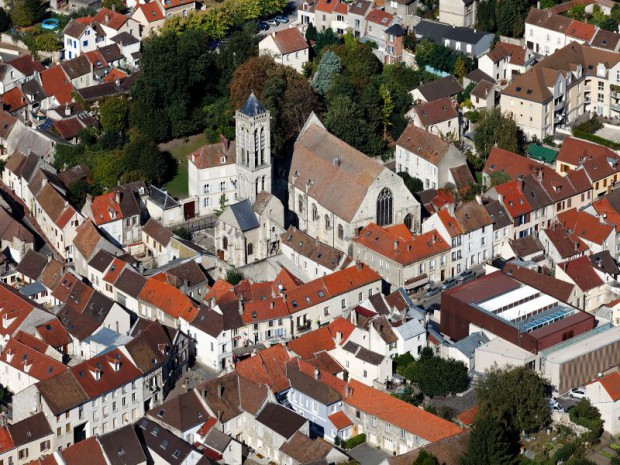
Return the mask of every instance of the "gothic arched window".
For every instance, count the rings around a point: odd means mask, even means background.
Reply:
[[[407,214],[404,219],[404,223],[406,227],[410,230],[412,229],[413,221],[413,217],[411,214]]]
[[[325,229],[330,229],[331,225],[330,219],[328,215],[326,213],[325,218]]]
[[[254,167],[260,166],[259,153],[260,155],[260,138],[258,129],[257,128],[254,132]]]
[[[385,187],[380,193],[377,198],[376,207],[376,223],[380,226],[390,225],[393,221],[393,196],[391,191],[389,188]]]
[[[248,256],[253,254],[253,245],[252,243],[248,243],[247,248],[247,254]]]
[[[265,131],[264,127],[262,127],[260,133],[260,161],[261,165],[265,165]]]
[[[298,198],[298,211],[300,214],[303,213],[304,207],[303,209],[304,204],[304,200],[303,195],[299,195]]]
[[[313,204],[312,209],[312,217],[313,221],[317,221],[319,217],[318,212],[318,210],[316,204]]]
[[[339,223],[337,230],[338,239],[342,240],[344,237],[344,229],[342,225],[340,224]]]
[[[227,250],[228,248],[228,238],[225,236],[222,241],[222,246],[223,250]]]

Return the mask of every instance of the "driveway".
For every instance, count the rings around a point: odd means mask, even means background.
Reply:
[[[379,465],[390,455],[384,451],[371,446],[367,443],[363,443],[350,451],[349,455],[357,461],[358,461],[360,465]]]

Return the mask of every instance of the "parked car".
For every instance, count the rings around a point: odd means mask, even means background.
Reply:
[[[426,313],[430,313],[431,314],[435,312],[436,311],[440,310],[441,306],[439,303],[434,303],[425,309],[426,311]]]
[[[434,296],[440,293],[441,292],[441,288],[436,286],[430,286],[423,295],[423,298],[429,298]]]
[[[563,412],[564,410],[564,408],[558,403],[556,399],[552,398],[550,398],[549,401],[549,406],[551,410]]]
[[[279,15],[274,18],[277,22],[281,24],[288,23],[289,21],[288,17],[284,15]]]
[[[265,21],[268,25],[273,27],[278,26],[279,22],[275,20],[277,19],[267,19],[269,20],[265,20]]]
[[[456,278],[449,278],[443,282],[441,287],[442,287],[443,290],[446,290],[456,286],[460,283],[459,282]]]
[[[269,30],[270,26],[266,22],[262,21],[257,24],[258,31],[265,31]]]
[[[457,280],[462,283],[476,278],[476,273],[472,270],[466,270],[461,273],[457,276]]]
[[[570,391],[569,392],[569,397],[577,399],[584,399],[585,397],[585,388],[583,387],[577,387],[579,388],[575,388]]]

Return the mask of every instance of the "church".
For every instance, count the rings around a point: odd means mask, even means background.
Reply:
[[[316,115],[312,114],[308,119],[295,144],[288,176],[288,209],[296,214],[299,229],[322,242],[348,254],[351,241],[370,221],[384,227],[403,223],[412,231],[419,231],[421,210],[420,205],[399,176],[379,162],[357,150],[327,131]]]

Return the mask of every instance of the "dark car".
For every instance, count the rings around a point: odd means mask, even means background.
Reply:
[[[258,31],[265,31],[269,30],[270,27],[266,22],[262,21],[257,24]]]
[[[441,292],[441,288],[434,286],[430,286],[423,295],[423,298],[429,298],[434,296],[440,293]]]
[[[449,278],[443,282],[441,288],[444,290],[446,290],[456,286],[459,284],[458,280],[455,278]]]
[[[441,305],[439,303],[435,303],[426,308],[426,313],[430,313],[431,314],[441,309]]]
[[[472,270],[467,270],[457,275],[457,280],[460,282],[466,282],[468,281],[476,278],[476,273]]]

